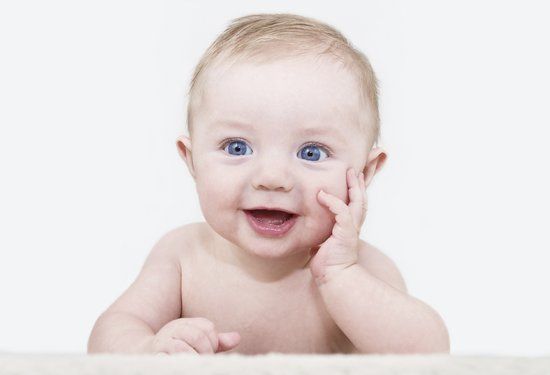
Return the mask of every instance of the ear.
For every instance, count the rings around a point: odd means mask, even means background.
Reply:
[[[195,170],[193,162],[192,153],[192,148],[191,139],[186,136],[182,135],[177,138],[176,143],[179,155],[185,162],[192,177],[195,179]]]
[[[368,187],[373,178],[376,173],[380,171],[384,164],[387,158],[387,154],[383,147],[377,147],[372,149],[369,153],[366,165],[363,170],[365,181],[365,188]]]

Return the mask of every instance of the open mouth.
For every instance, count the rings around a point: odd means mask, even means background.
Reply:
[[[244,210],[249,223],[254,230],[259,234],[272,237],[279,237],[284,235],[293,227],[298,215],[278,210],[272,210],[259,209],[255,210]]]
[[[262,223],[273,225],[281,225],[288,220],[297,215],[291,214],[283,211],[275,210],[271,210],[260,209],[256,210],[244,210],[249,214],[253,216],[256,220]]]

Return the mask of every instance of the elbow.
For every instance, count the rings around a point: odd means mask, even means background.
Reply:
[[[434,352],[444,354],[450,354],[450,337],[448,329],[442,317],[436,312],[436,325],[435,330],[439,333],[433,336],[437,337],[436,343],[434,346]]]
[[[450,336],[448,330],[443,321],[442,322],[442,327],[441,338],[436,347],[436,348],[435,352],[443,354],[450,354]]]
[[[441,352],[445,354],[450,354],[450,336],[447,328],[443,323],[444,337],[442,346],[442,350]]]
[[[98,352],[92,343],[91,340],[88,340],[87,346],[87,350],[86,354],[93,354]]]
[[[434,333],[433,341],[421,352],[428,354],[430,353],[435,354],[450,354],[450,341],[448,332],[446,328],[443,328],[442,332],[438,333],[437,335]]]
[[[91,332],[87,342],[87,354],[91,354],[101,352],[101,350],[98,346],[97,340],[98,341],[96,332],[95,327],[93,328]]]
[[[424,323],[418,325],[416,330],[412,331],[410,336],[404,340],[404,344],[400,350],[401,354],[450,354],[450,338],[448,330],[443,320],[439,314],[432,310],[433,314],[430,314],[430,318],[424,321]]]
[[[429,312],[426,316],[426,325],[424,331],[419,335],[424,338],[420,340],[423,343],[421,352],[427,354],[431,353],[446,354],[450,354],[450,335],[442,316],[434,309],[428,306],[427,312]]]
[[[104,324],[103,320],[105,315],[105,312],[98,317],[93,326],[88,339],[87,344],[87,354],[100,353],[105,351],[103,347],[102,338],[103,340],[102,329]]]
[[[91,354],[95,353],[100,352],[100,348],[99,350],[97,343],[97,340],[94,334],[94,333],[93,329],[87,341],[87,354]]]
[[[431,353],[433,354],[437,353],[442,354],[450,354],[450,336],[447,328],[443,320],[439,314],[435,313],[435,317],[433,320],[433,324],[429,326],[428,332],[424,332],[424,339],[421,346],[417,352],[427,354]]]

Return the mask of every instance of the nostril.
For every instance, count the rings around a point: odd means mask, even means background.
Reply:
[[[251,181],[252,186],[257,190],[272,191],[276,191],[287,192],[293,189],[293,184],[289,178],[281,176],[278,176],[275,172],[271,171],[272,172],[261,172],[256,175]]]

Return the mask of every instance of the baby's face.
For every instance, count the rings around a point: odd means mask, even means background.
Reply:
[[[306,250],[324,241],[332,233],[334,215],[317,201],[317,194],[321,189],[349,203],[346,181],[346,170],[352,166],[358,174],[366,166],[368,141],[358,122],[359,104],[357,82],[349,73],[335,63],[325,59],[315,61],[312,56],[298,59],[278,61],[259,65],[242,63],[210,72],[201,106],[195,115],[192,140],[185,139],[191,145],[194,174],[201,207],[206,220],[213,229],[223,237],[240,247],[263,257],[282,257]],[[283,235],[260,235],[248,221],[246,210],[263,206],[281,208],[296,214],[292,228]]]

